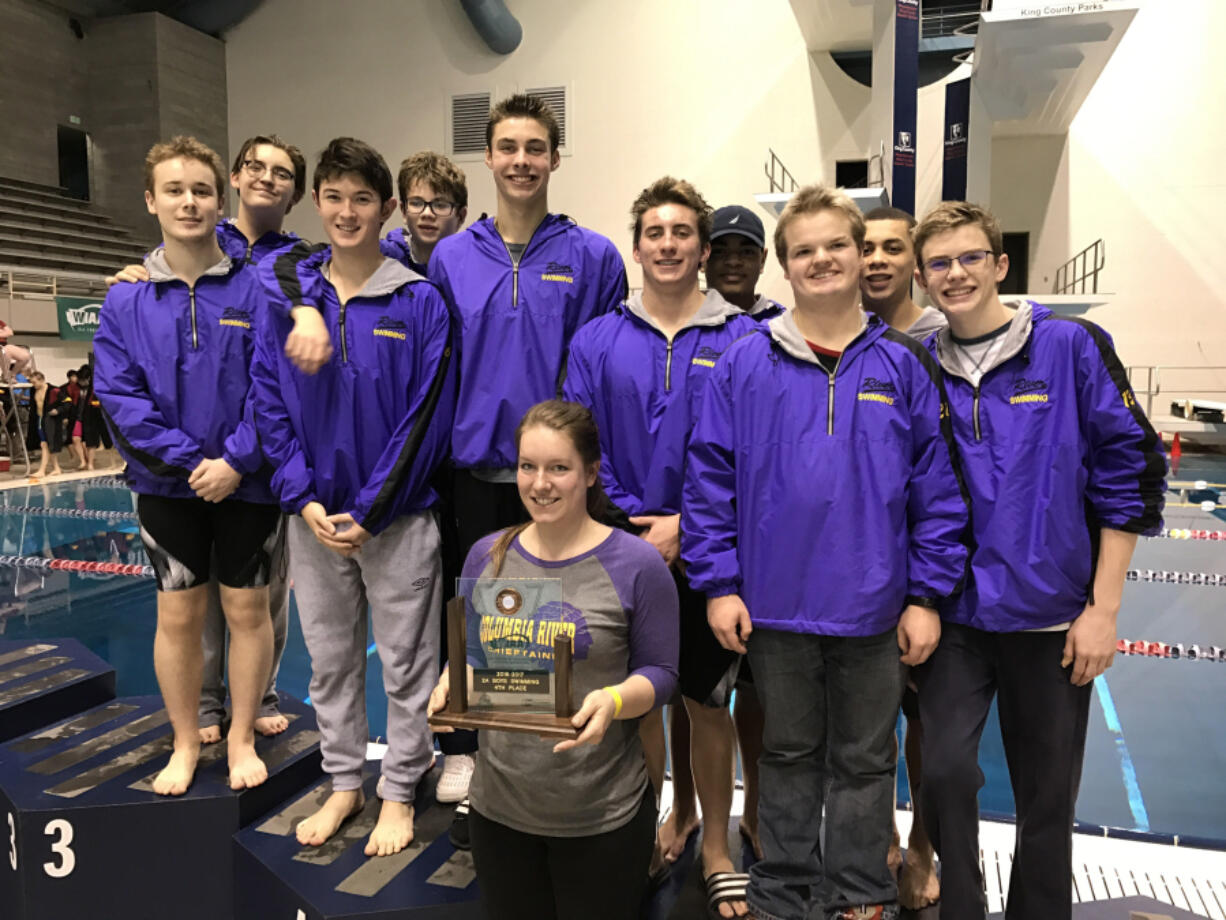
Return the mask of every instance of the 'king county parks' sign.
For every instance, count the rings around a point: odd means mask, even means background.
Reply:
[[[99,320],[102,301],[94,299],[76,297],[56,296],[60,339],[92,341],[99,326]]]

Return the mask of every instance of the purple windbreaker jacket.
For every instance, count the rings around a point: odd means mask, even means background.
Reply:
[[[145,260],[150,281],[115,284],[106,295],[95,340],[95,390],[127,466],[126,476],[134,492],[180,498],[196,497],[187,480],[202,460],[222,457],[244,477],[232,498],[261,503],[274,503],[251,418],[245,417],[255,336],[264,318],[260,287],[253,268],[226,256],[189,287],[171,272],[160,247]]]
[[[620,254],[607,238],[579,226],[565,216],[550,214],[541,222],[527,245],[517,269],[491,218],[483,218],[461,232],[439,241],[429,261],[430,279],[438,285],[450,309],[457,335],[460,364],[460,381],[452,443],[453,463],[460,468],[508,469],[516,465],[514,431],[525,411],[536,403],[560,395],[568,347],[576,331],[588,321],[616,307],[626,297],[626,275]]]
[[[429,480],[446,453],[454,409],[455,375],[449,315],[435,286],[390,258],[386,259],[360,292],[341,306],[334,287],[322,275],[332,250],[325,246],[300,264],[311,296],[319,306],[335,349],[332,358],[314,375],[303,374],[284,356],[284,344],[293,323],[289,316],[272,313],[258,340],[252,371],[254,415],[264,452],[276,467],[271,484],[285,511],[295,513],[311,501],[319,501],[331,513],[349,513],[368,531],[378,534],[401,515],[430,508],[437,499]],[[277,289],[276,263],[270,259],[260,267],[261,279],[268,288]]]
[[[1007,333],[999,361],[974,387],[958,368],[949,331],[940,332],[925,343],[944,368],[954,432],[971,495],[975,542],[971,582],[966,592],[942,612],[946,619],[991,632],[1011,632],[1057,625],[1078,617],[1086,605],[1093,580],[1099,529],[1106,528],[1152,536],[1162,527],[1166,464],[1162,444],[1137,403],[1108,333],[1089,321],[1055,315],[1038,304],[1023,304],[1022,314]]]
[[[563,393],[565,398],[585,405],[593,412],[600,434],[602,452],[601,481],[611,502],[628,516],[680,513],[687,439],[696,419],[700,395],[718,358],[734,341],[756,329],[757,322],[724,300],[716,291],[709,291],[699,311],[670,343],[644,310],[641,295],[636,293],[616,310],[594,320],[579,330],[572,342]]]
[[[968,496],[957,467],[940,369],[921,345],[873,316],[844,352],[833,375],[820,366],[788,312],[731,345],[712,371],[691,439],[684,486],[682,552],[691,586],[711,597],[739,593],[756,627],[819,635],[870,636],[894,627],[908,602],[933,607],[963,589],[969,554]]]

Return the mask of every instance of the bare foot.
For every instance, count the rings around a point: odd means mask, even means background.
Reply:
[[[304,845],[317,846],[321,845],[333,836],[347,819],[360,811],[364,807],[365,801],[363,792],[359,789],[346,791],[334,791],[316,813],[297,824],[296,835],[299,842]]]
[[[915,848],[908,848],[906,861],[902,868],[898,882],[898,900],[901,905],[910,910],[919,910],[938,901],[940,896],[940,885],[931,854],[919,854]]]
[[[892,840],[888,851],[887,860],[887,865],[890,871],[896,876],[903,862],[900,837],[896,822],[895,823]]]
[[[218,743],[221,739],[221,730],[219,725],[211,725],[207,726],[203,726],[198,729],[199,739],[202,744],[209,744]]]
[[[231,789],[236,790],[256,787],[263,783],[268,777],[267,767],[255,752],[253,743],[245,743],[231,738],[228,751],[229,781]]]
[[[753,852],[755,859],[759,861],[763,859],[763,854],[759,837],[756,826],[748,822],[742,817],[738,828],[741,836],[750,846]]]
[[[191,785],[199,756],[198,747],[184,749],[176,748],[172,753],[168,764],[153,781],[153,789],[158,795],[175,796],[183,795]]]
[[[57,466],[51,470],[51,475],[57,476],[64,474],[61,468]]]
[[[679,859],[683,852],[690,835],[699,828],[700,822],[698,816],[692,813],[680,828],[677,811],[673,808],[658,829],[657,838],[658,845],[665,861],[669,863],[674,863]]]
[[[377,824],[371,834],[364,851],[367,856],[385,856],[398,853],[410,844],[414,837],[413,823],[414,811],[412,804],[400,803],[388,800],[383,800]]]
[[[282,733],[289,727],[289,721],[285,716],[279,713],[275,713],[272,715],[258,717],[254,723],[255,730],[260,734],[266,736],[270,736]]]

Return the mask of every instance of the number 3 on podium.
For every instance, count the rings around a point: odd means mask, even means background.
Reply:
[[[43,864],[44,870],[49,877],[58,879],[66,877],[72,873],[75,867],[75,854],[70,846],[73,840],[73,827],[69,821],[62,819],[54,819],[47,824],[43,834],[59,838],[51,843],[51,852],[58,857],[58,862],[49,861]],[[15,852],[11,860],[15,862]]]
[[[51,843],[51,852],[57,857],[57,861],[49,861],[43,864],[43,869],[49,877],[58,879],[69,876],[75,869],[75,852],[71,849],[74,833],[71,823],[63,819],[56,819],[49,822],[44,831],[46,836],[58,838]],[[18,867],[17,836],[14,816],[10,811],[7,816],[9,833],[9,862],[12,870],[16,871]]]

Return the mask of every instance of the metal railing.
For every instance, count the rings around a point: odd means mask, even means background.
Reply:
[[[1056,270],[1055,279],[1052,292],[1056,294],[1071,294],[1098,293],[1098,283],[1099,275],[1105,265],[1105,242],[1100,238],[1075,255]],[[1087,291],[1087,283],[1091,287]]]
[[[981,12],[988,8],[979,0],[972,1],[933,8],[921,8],[921,38],[931,38],[973,33],[960,30],[972,25],[977,26]]]
[[[791,193],[797,190],[798,184],[793,176],[773,150],[768,148],[770,159],[764,167],[769,184],[771,193]]]
[[[1160,396],[1181,397],[1185,400],[1194,401],[1195,397],[1226,396],[1226,366],[1182,365],[1165,365],[1159,366],[1135,365],[1126,367],[1129,382],[1136,396],[1144,399],[1146,415],[1152,418],[1154,398]],[[1194,378],[1185,377],[1190,371],[1201,375]],[[1139,385],[1143,377],[1144,387]]]
[[[28,299],[52,299],[60,295],[84,296],[105,295],[106,285],[101,274],[38,269],[25,266],[0,265],[0,296],[10,299],[16,295]]]

